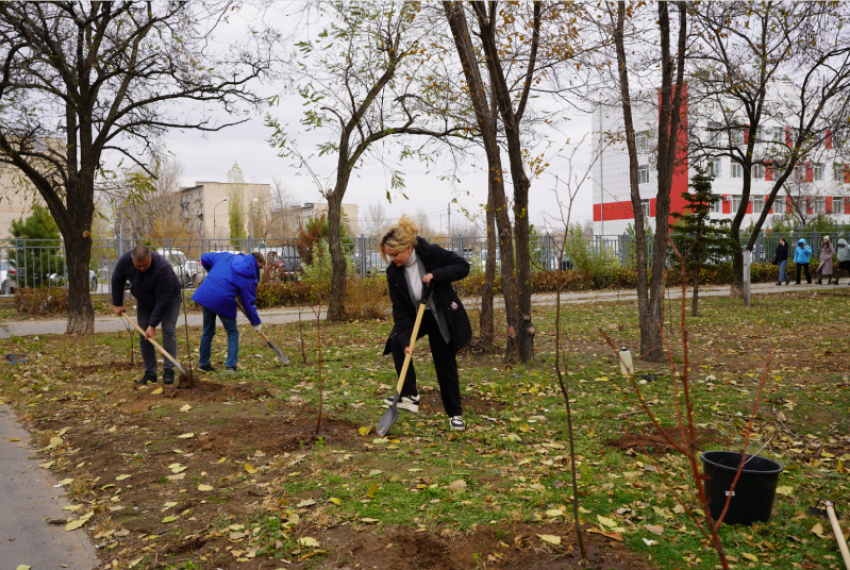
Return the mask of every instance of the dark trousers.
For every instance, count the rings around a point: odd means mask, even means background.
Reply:
[[[456,353],[452,345],[445,343],[441,334],[436,320],[429,310],[424,312],[417,339],[427,334],[435,367],[441,395],[445,410],[450,417],[462,415],[461,400],[457,367]],[[404,346],[396,334],[390,342],[396,373],[400,375],[405,359]],[[418,396],[414,366],[411,361],[400,396]]]
[[[179,316],[181,304],[181,298],[178,294],[168,305],[159,326],[162,331],[162,347],[171,355],[176,358],[177,344],[176,324]],[[157,352],[153,345],[143,336],[140,341],[140,347],[146,373],[157,375]],[[137,323],[144,330],[148,329],[150,316],[153,309],[137,301]],[[175,365],[169,360],[164,357],[163,370],[173,370]]]
[[[804,270],[806,278],[808,284],[812,284],[812,280],[809,269],[809,264],[796,263],[796,284],[801,284],[801,270]]]

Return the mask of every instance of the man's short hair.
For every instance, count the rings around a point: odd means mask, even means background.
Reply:
[[[150,256],[150,251],[148,247],[143,245],[137,245],[132,251],[131,255],[134,260],[140,262],[147,261]]]
[[[258,263],[260,263],[264,265],[266,265],[266,258],[263,253],[257,252],[253,252],[252,255],[254,256]]]

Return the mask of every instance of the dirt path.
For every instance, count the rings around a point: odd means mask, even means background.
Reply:
[[[65,520],[67,513],[62,507],[70,504],[65,499],[63,489],[53,487],[57,483],[49,472],[38,467],[38,461],[29,458],[35,453],[29,445],[29,433],[15,421],[13,412],[9,406],[0,404],[0,512],[5,513],[0,519],[0,551],[2,568],[16,568],[22,565],[38,570],[92,570],[98,563],[94,553],[95,549],[85,530],[66,532],[63,524],[50,524],[49,521]]]

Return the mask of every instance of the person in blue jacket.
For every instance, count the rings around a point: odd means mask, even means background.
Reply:
[[[809,269],[809,265],[812,253],[812,249],[807,245],[806,240],[801,238],[798,242],[794,257],[794,262],[796,265],[796,285],[801,285],[801,270],[804,270],[808,285],[812,283],[812,280]]]
[[[220,252],[210,252],[202,255],[201,262],[208,274],[191,298],[202,306],[203,328],[199,352],[199,370],[207,372],[215,372],[210,362],[212,340],[216,331],[216,316],[220,320],[228,336],[228,350],[225,364],[228,371],[237,371],[239,333],[236,321],[237,311],[236,298],[241,296],[241,301],[251,325],[258,333],[263,329],[256,307],[256,292],[261,270],[267,262],[262,253],[253,253],[249,255]]]

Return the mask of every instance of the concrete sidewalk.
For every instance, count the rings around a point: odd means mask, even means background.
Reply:
[[[0,567],[13,569],[21,565],[31,566],[35,570],[91,570],[98,565],[94,545],[85,529],[69,532],[65,531],[64,525],[50,525],[47,520],[67,519],[68,512],[63,510],[63,506],[70,505],[62,489],[53,487],[57,482],[49,472],[38,468],[39,461],[32,459],[36,451],[29,446],[29,433],[17,423],[10,406],[0,404],[0,511],[4,516],[0,517]]]
[[[63,320],[0,321],[0,339],[15,336],[28,336],[58,334],[64,334],[67,321]],[[632,289],[618,291],[614,290],[575,292],[567,292],[562,295],[562,301],[567,304],[637,300],[637,291]],[[801,291],[817,291],[826,292],[848,287],[848,283],[838,287],[823,285],[778,286],[772,283],[752,284],[752,296],[791,293]],[[298,310],[294,308],[281,308],[259,311],[262,321],[268,324],[277,324],[298,322]],[[95,322],[95,333],[129,331],[129,324],[116,317],[96,317]],[[729,294],[729,286],[707,286],[700,288],[700,297],[723,297]],[[556,296],[553,292],[533,295],[533,305],[546,306],[554,304]],[[197,327],[202,326],[202,316],[196,313],[188,315],[188,326]],[[306,307],[301,310],[303,320],[310,321],[315,320],[315,315],[310,307]],[[669,292],[671,299],[681,299],[681,289],[670,287]],[[480,301],[476,299],[464,299],[466,306],[477,307]],[[239,325],[247,325],[248,321],[240,313],[236,319]],[[501,296],[496,296],[495,305],[499,307],[502,303]],[[178,320],[178,327],[185,325],[182,314]],[[691,292],[689,287],[688,298]]]

